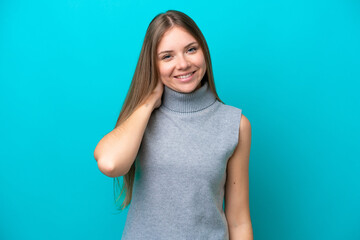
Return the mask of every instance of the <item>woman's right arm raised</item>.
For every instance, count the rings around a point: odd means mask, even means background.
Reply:
[[[104,174],[110,177],[117,177],[125,175],[130,169],[136,157],[147,125],[153,110],[161,105],[161,98],[163,91],[163,83],[158,79],[158,84],[150,96],[144,101],[139,106],[125,121],[103,137],[96,146],[94,153],[95,160],[97,161],[99,170]]]

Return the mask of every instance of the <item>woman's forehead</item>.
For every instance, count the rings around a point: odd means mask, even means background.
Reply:
[[[166,31],[159,42],[158,49],[159,52],[164,51],[168,51],[173,50],[172,48],[186,47],[188,45],[192,43],[197,43],[197,41],[194,36],[191,35],[188,31],[181,27],[173,27]]]

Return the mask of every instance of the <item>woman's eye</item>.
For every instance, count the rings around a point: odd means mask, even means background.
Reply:
[[[196,51],[197,48],[195,47],[193,47],[189,49],[190,53],[192,49],[194,50],[192,52]]]
[[[168,59],[166,58],[171,56],[168,55],[166,55],[162,57],[163,60]]]

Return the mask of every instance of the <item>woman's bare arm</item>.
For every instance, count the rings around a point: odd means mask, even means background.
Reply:
[[[110,177],[117,177],[125,175],[129,170],[135,159],[137,154],[147,125],[153,110],[161,105],[161,98],[163,91],[163,84],[159,79],[159,82],[152,94],[122,123],[102,138],[97,145],[94,152],[94,156],[98,164],[99,170],[104,174]]]

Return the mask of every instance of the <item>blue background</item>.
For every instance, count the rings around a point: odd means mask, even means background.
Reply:
[[[117,216],[114,205],[113,180],[100,172],[92,154],[98,141],[114,127],[133,75],[147,26],[156,14],[171,9],[183,11],[195,20],[207,39],[212,59],[216,85],[220,98],[227,104],[241,108],[252,125],[252,143],[250,159],[250,209],[255,239],[297,240],[310,239],[360,239],[360,147],[359,109],[360,51],[360,2],[355,0],[237,1],[206,2],[202,1],[155,1],[76,0],[58,1],[22,1],[0,0],[0,95],[1,143],[0,192],[0,239],[120,239],[125,222],[127,210]]]

